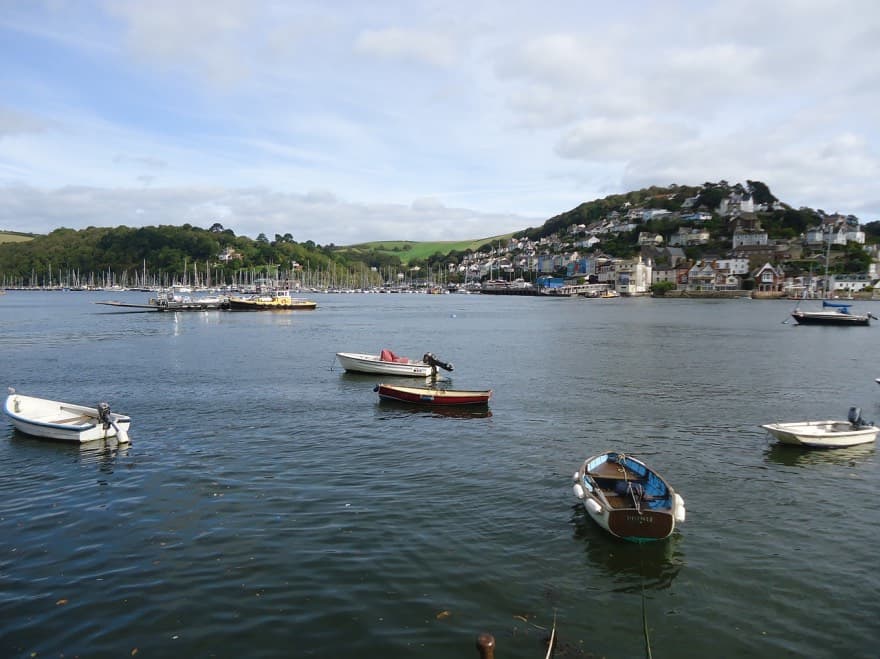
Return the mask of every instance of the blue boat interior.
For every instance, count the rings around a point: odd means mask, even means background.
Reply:
[[[667,509],[671,507],[671,494],[665,482],[643,464],[623,454],[617,453],[609,453],[598,456],[587,464],[586,472],[592,472],[606,462],[621,465],[625,468],[623,474],[631,473],[634,477],[619,479],[602,478],[584,475],[584,485],[593,493],[596,488],[625,497],[630,495],[635,502],[650,509]]]

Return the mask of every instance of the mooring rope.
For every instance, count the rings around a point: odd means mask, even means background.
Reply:
[[[618,465],[618,469],[623,475],[624,481],[626,484],[626,491],[629,495],[638,514],[642,513],[640,506],[639,499],[631,481],[628,478],[625,462],[626,458],[625,454],[618,454],[617,461]]]
[[[647,616],[647,601],[644,584],[644,572],[643,549],[641,543],[639,546],[640,568],[641,595],[642,603],[642,612],[643,634],[645,643],[646,659],[652,659],[652,654]]]
[[[554,611],[553,627],[552,628],[547,651],[544,659],[550,659],[554,652],[555,647],[556,633],[556,618],[558,612]]]

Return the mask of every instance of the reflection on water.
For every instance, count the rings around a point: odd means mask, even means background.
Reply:
[[[131,446],[130,442],[120,443],[114,438],[96,440],[82,443],[32,436],[11,427],[9,437],[11,442],[21,445],[22,449],[32,452],[30,459],[41,459],[33,453],[40,453],[45,460],[55,460],[61,457],[71,457],[73,463],[84,465],[97,464],[102,472],[112,474],[117,460],[128,456]]]
[[[112,440],[91,442],[81,445],[79,452],[78,462],[84,465],[91,464],[97,464],[101,472],[108,474],[112,474],[116,466],[119,459],[127,457],[131,447],[130,443],[119,443],[111,439]]]
[[[772,443],[765,452],[766,461],[784,466],[799,467],[828,464],[843,465],[854,465],[862,463],[874,455],[876,449],[873,443],[843,448],[812,448],[776,443]]]
[[[485,405],[471,406],[436,406],[381,400],[377,406],[377,419],[383,419],[400,418],[412,415],[427,417],[438,417],[466,419],[471,418],[488,418],[492,416],[491,410]]]
[[[428,378],[362,373],[344,371],[339,367],[331,367],[331,371],[341,371],[340,379],[344,382],[354,384],[361,384],[365,385],[368,383],[375,384],[380,382],[388,384],[393,384],[401,386],[445,388],[452,382],[452,378],[447,377],[440,375],[435,378]]]
[[[589,562],[600,569],[617,584],[614,592],[640,592],[642,588],[649,590],[663,590],[669,588],[685,563],[680,547],[682,537],[677,532],[665,540],[645,543],[633,543],[616,538],[600,527],[591,519],[580,503],[573,506],[572,521],[575,539],[584,542]]]

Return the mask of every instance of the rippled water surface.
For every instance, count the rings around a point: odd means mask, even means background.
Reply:
[[[654,657],[876,657],[880,626],[878,462],[874,446],[813,452],[776,446],[757,425],[768,421],[845,417],[849,406],[860,406],[866,419],[880,418],[878,328],[797,327],[787,323],[789,303],[752,301],[598,300],[402,295],[321,295],[317,312],[126,313],[93,303],[108,294],[10,292],[0,298],[0,369],[4,383],[22,392],[91,405],[101,400],[132,417],[131,446],[97,442],[82,447],[32,440],[0,421],[0,656],[371,657],[477,657],[473,641],[480,631],[495,635],[497,657],[544,657],[544,639],[556,615],[560,656],[646,657],[646,638]],[[663,474],[685,498],[689,518],[667,542],[641,546],[616,541],[590,521],[571,493],[571,475],[585,457],[612,447],[641,457]],[[384,346],[413,357],[428,351],[455,364],[451,387],[494,389],[489,414],[442,414],[377,403],[373,377],[344,374],[333,360],[336,351],[377,352]],[[149,295],[129,292],[123,299],[140,303]]]

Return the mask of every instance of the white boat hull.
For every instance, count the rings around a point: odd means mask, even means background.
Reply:
[[[760,425],[771,435],[781,443],[795,445],[818,448],[830,448],[847,447],[874,442],[880,429],[873,425],[857,428],[847,421],[835,420],[821,420],[815,421],[784,423],[773,423]]]
[[[436,368],[424,363],[410,360],[404,362],[382,361],[378,355],[339,352],[335,355],[345,371],[384,375],[427,378],[436,373]]]
[[[130,418],[126,415],[110,412],[109,418],[112,422],[106,429],[100,420],[97,408],[71,404],[13,393],[7,397],[3,410],[12,424],[18,431],[32,436],[61,441],[80,443],[116,437],[118,429],[118,441],[127,443]]]

